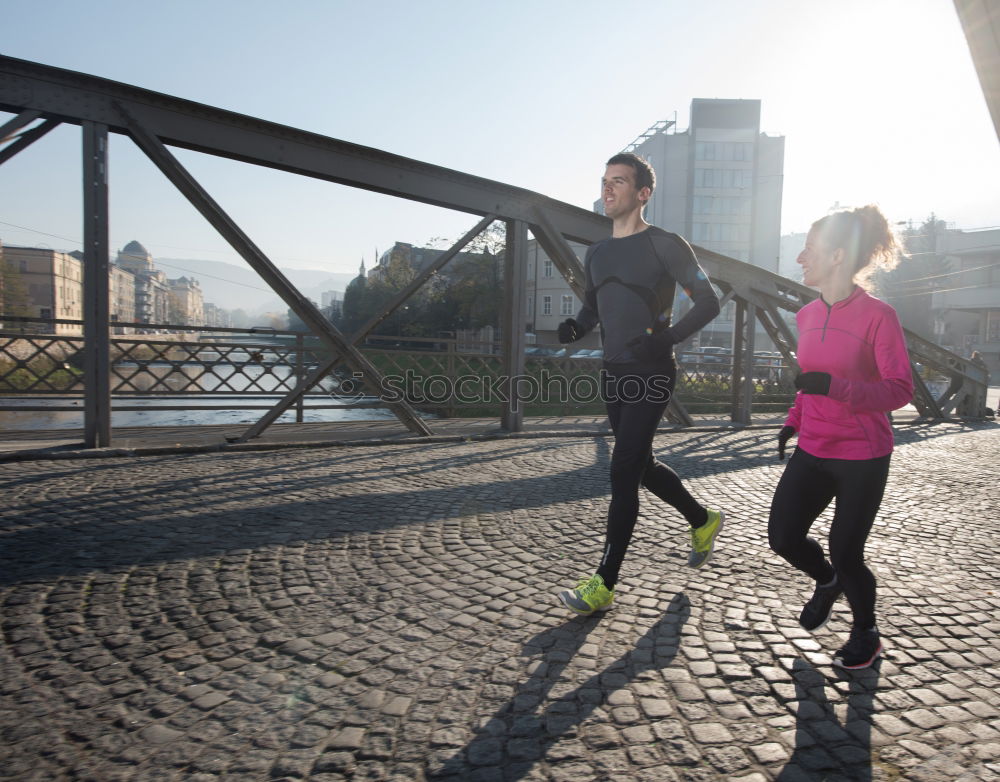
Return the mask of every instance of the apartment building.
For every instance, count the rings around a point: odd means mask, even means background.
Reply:
[[[4,259],[13,273],[18,275],[28,294],[27,313],[29,317],[52,319],[83,320],[83,264],[70,254],[46,248],[23,247],[6,245],[3,251]],[[55,324],[42,330],[61,335],[82,335],[82,324]]]
[[[577,314],[582,303],[566,282],[553,262],[535,240],[529,240],[527,253],[528,261],[526,291],[527,332],[535,335],[535,343],[546,344],[557,342],[557,328],[559,323]],[[596,348],[600,346],[598,329],[574,345],[574,348]],[[570,245],[582,265],[587,246],[571,242]]]
[[[135,322],[151,324],[163,324],[168,323],[170,296],[170,289],[166,273],[156,269],[152,256],[144,246],[133,240],[118,252],[115,264],[133,274],[135,281]]]
[[[784,137],[765,134],[760,131],[761,101],[739,99],[693,99],[688,130],[679,131],[674,120],[660,120],[624,149],[650,161],[658,183],[645,211],[646,221],[686,238],[692,244],[775,272],[779,270],[780,224],[783,181]],[[732,303],[695,338],[703,345],[731,346],[736,306]],[[675,306],[675,317],[688,305],[681,295]],[[594,203],[594,211],[603,212],[599,197]],[[766,333],[758,331],[760,345],[767,341]]]
[[[197,279],[183,276],[177,279],[167,280],[170,293],[169,300],[169,323],[176,325],[200,326],[205,324],[204,302],[201,288]]]

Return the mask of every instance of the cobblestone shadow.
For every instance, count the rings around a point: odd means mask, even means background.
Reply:
[[[589,717],[603,707],[630,683],[645,679],[660,680],[656,672],[672,664],[680,644],[680,630],[692,613],[690,603],[685,593],[677,593],[664,613],[636,643],[635,647],[577,686],[566,690],[571,681],[563,678],[568,665],[587,642],[590,633],[602,619],[603,615],[577,619],[539,633],[525,643],[522,653],[539,657],[530,678],[519,686],[511,699],[480,724],[477,734],[467,745],[451,756],[430,761],[426,770],[428,779],[469,782],[515,782],[528,776],[539,762],[557,763],[562,774],[572,775],[574,762],[589,755],[584,744],[599,750],[603,744],[602,735],[609,730],[610,717],[604,715],[591,726],[584,725]],[[585,778],[590,769],[586,766],[581,778]]]
[[[776,777],[777,782],[814,782],[818,780],[850,779],[854,782],[869,782],[873,779],[871,741],[874,700],[878,689],[881,659],[867,669],[855,672],[843,672],[835,686],[848,688],[846,708],[842,722],[825,692],[829,683],[826,677],[805,660],[796,660],[792,667],[796,701],[796,728],[794,753]]]

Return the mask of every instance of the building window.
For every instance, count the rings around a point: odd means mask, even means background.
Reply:
[[[535,304],[533,295],[529,295],[527,298],[527,311],[530,317],[534,318],[534,308]]]
[[[561,298],[561,315],[569,316],[573,315],[573,295],[563,295]]]
[[[543,277],[547,278],[551,278],[553,275],[553,263],[550,259],[546,259],[543,264]]]
[[[1000,311],[988,311],[987,342],[1000,342]]]
[[[753,181],[752,170],[744,168],[695,168],[694,175],[694,187],[701,188],[712,188],[743,189],[752,187]]]
[[[552,315],[552,297],[549,295],[545,295],[543,298],[542,315]]]
[[[696,215],[722,215],[749,216],[751,212],[751,199],[746,197],[742,198],[715,196],[694,196],[692,213]]]

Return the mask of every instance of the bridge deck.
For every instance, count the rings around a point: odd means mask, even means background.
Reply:
[[[597,564],[607,504],[610,438],[551,434],[545,438],[393,443],[361,448],[286,448],[114,458],[7,461],[0,473],[0,779],[184,780],[583,780],[997,779],[1000,775],[1000,577],[1000,502],[996,488],[1000,426],[984,422],[900,425],[887,494],[867,551],[879,582],[879,621],[888,651],[877,667],[846,676],[831,667],[830,656],[847,633],[849,613],[842,603],[823,632],[810,636],[796,622],[810,584],[767,549],[767,507],[783,466],[775,459],[773,429],[663,432],[654,443],[699,499],[725,510],[729,518],[713,560],[702,571],[686,568],[687,535],[682,519],[646,494],[614,609],[596,618],[573,618],[552,597]],[[828,512],[814,530],[824,540]]]
[[[0,461],[88,456],[141,455],[147,453],[186,452],[357,444],[377,444],[423,440],[407,430],[396,420],[360,421],[274,424],[259,437],[246,444],[231,444],[228,439],[238,437],[248,429],[247,424],[117,428],[113,430],[112,448],[83,451],[82,430],[18,430],[0,432]],[[551,416],[525,418],[524,436],[611,434],[604,416]],[[508,437],[496,418],[454,418],[429,421],[434,434],[430,441]],[[693,416],[696,430],[734,428],[725,416]],[[783,415],[754,416],[753,427],[777,427],[782,423]],[[899,426],[921,422],[913,409],[905,409],[894,414],[894,420]],[[680,431],[678,427],[665,422],[661,426],[661,432]]]

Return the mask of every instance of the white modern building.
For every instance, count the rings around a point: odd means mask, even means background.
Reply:
[[[778,269],[784,150],[784,137],[764,134],[760,129],[761,102],[757,100],[723,99],[694,99],[691,104],[689,129],[678,131],[675,122],[667,120],[657,123],[625,148],[650,162],[656,174],[657,186],[645,212],[647,221],[664,229],[680,234],[693,244],[774,272]],[[595,211],[602,211],[599,198],[595,203]]]
[[[644,215],[648,222],[685,237],[693,244],[777,272],[779,267],[784,138],[760,133],[760,100],[695,99],[692,103],[690,128],[678,132],[675,121],[660,121],[624,149],[650,161],[658,182]],[[581,305],[547,256],[533,241],[530,246],[527,296],[528,326],[540,342],[555,342],[558,322],[576,313]],[[695,338],[703,345],[730,346],[736,308],[732,303]],[[675,303],[675,319],[688,303],[680,290]],[[596,334],[575,346],[595,347]],[[573,248],[582,263],[586,248],[578,245]],[[593,204],[596,212],[604,212],[599,197]],[[766,345],[766,335],[760,330],[757,344]]]
[[[1000,366],[1000,228],[972,231],[948,229],[935,233],[936,253],[943,258],[951,274],[940,280],[935,280],[932,304],[935,326],[934,340],[944,347],[967,356],[974,350],[981,352],[994,373]]]

